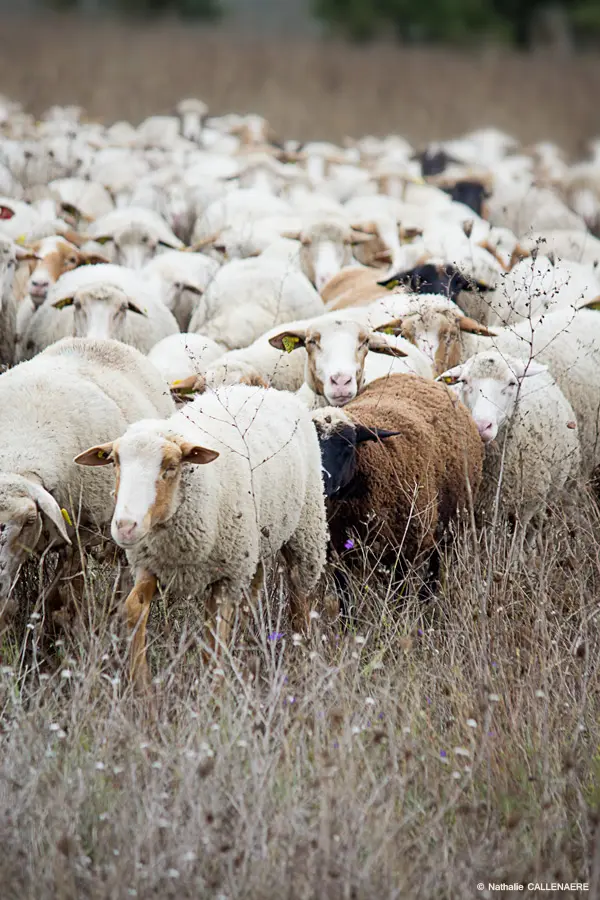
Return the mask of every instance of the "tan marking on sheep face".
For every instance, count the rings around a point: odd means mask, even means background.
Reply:
[[[31,247],[40,258],[29,263],[30,276],[29,285],[29,292],[35,303],[35,297],[44,300],[51,285],[56,283],[60,276],[83,265],[107,262],[106,258],[93,253],[85,253],[66,241],[52,239],[39,241]]]
[[[461,332],[458,317],[452,311],[431,310],[425,309],[420,312],[411,314],[402,318],[402,336],[423,352],[431,361],[435,375],[439,375],[460,362],[462,353]]]
[[[151,526],[159,524],[167,520],[170,516],[173,504],[174,496],[180,481],[181,471],[182,451],[181,446],[172,440],[164,444],[162,451],[162,458],[159,475],[156,484],[156,498],[150,509]]]

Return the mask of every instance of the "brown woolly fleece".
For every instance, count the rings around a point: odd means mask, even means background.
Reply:
[[[474,497],[480,485],[484,453],[483,444],[470,414],[445,386],[416,376],[394,375],[373,381],[343,410],[355,424],[401,432],[398,436],[359,444],[357,448],[357,468],[349,499],[331,502],[329,513],[332,544],[340,552],[352,531],[362,539],[371,544],[375,533],[398,550],[407,563],[433,548],[436,536],[456,514],[457,510],[469,507],[467,476]]]
[[[363,268],[352,266],[341,269],[324,287],[320,293],[328,311],[369,305],[375,301],[388,295],[389,291],[376,283],[383,278],[381,269]],[[405,289],[396,292],[406,293]]]

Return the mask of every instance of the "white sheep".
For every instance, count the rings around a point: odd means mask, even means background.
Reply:
[[[36,258],[34,252],[15,244],[8,238],[0,234],[0,365],[9,365],[13,363],[15,356],[15,349],[17,334],[17,299],[15,291],[15,274],[19,263]]]
[[[161,248],[180,249],[184,246],[161,217],[152,210],[135,207],[127,207],[114,210],[96,220],[88,230],[88,235],[96,242],[106,247],[112,256],[112,261],[136,269],[142,268]]]
[[[162,300],[175,317],[182,331],[186,331],[189,325],[194,305],[198,303],[198,297],[202,296],[218,272],[220,264],[204,254],[179,251],[164,251],[148,262],[142,271],[147,274],[158,277],[163,285]]]
[[[3,437],[0,449],[0,599],[6,600],[20,568],[29,552],[41,552],[56,537],[69,544],[67,521],[89,528],[93,532],[107,524],[112,513],[111,484],[108,478],[94,479],[73,464],[73,458],[94,440],[101,441],[114,430],[123,430],[136,420],[154,415],[165,416],[171,414],[173,406],[169,391],[159,374],[142,354],[120,343],[68,339],[56,344],[32,360],[19,365],[0,376],[0,426]]]
[[[492,349],[479,353],[440,376],[439,380],[451,385],[471,413],[486,448],[483,483],[477,502],[486,516],[492,519],[498,489],[501,507],[523,525],[523,535],[534,516],[542,514],[548,504],[556,500],[565,486],[576,479],[580,471],[581,455],[574,411],[545,366],[533,359],[524,361]]]
[[[252,189],[240,189],[231,192],[211,203],[197,221],[192,234],[192,240],[193,244],[225,231],[229,227],[246,227],[262,218],[269,216],[291,215],[293,211],[290,205],[283,200],[263,191]]]
[[[222,347],[212,340],[202,335],[193,333],[178,333],[166,337],[153,346],[147,356],[169,384],[206,372],[208,366],[222,355]]]
[[[144,629],[157,584],[174,596],[193,596],[203,600],[216,641],[227,642],[233,618],[245,592],[257,593],[261,562],[282,550],[293,589],[291,607],[293,627],[298,630],[308,626],[308,601],[325,565],[326,531],[320,452],[316,433],[308,412],[291,394],[239,385],[204,394],[169,419],[140,422],[115,441],[92,448],[75,459],[83,466],[115,465],[118,483],[112,530],[114,540],[125,549],[135,575],[135,586],[126,602],[127,619],[134,635],[131,653],[132,675],[140,686],[148,683]]]
[[[600,294],[600,277],[591,266],[569,261],[556,260],[536,254],[534,258],[527,258],[516,264],[511,271],[504,275],[494,290],[487,293],[484,302],[489,308],[488,322],[492,327],[496,324],[508,325],[529,318],[535,319],[556,309],[569,307],[576,308]]]
[[[298,318],[319,315],[323,310],[323,303],[314,288],[303,274],[279,263],[259,259],[234,260],[220,269],[198,302],[188,329],[209,336],[227,349],[247,346],[266,331],[278,324]]]
[[[99,264],[79,267],[62,275],[53,286],[44,302],[28,321],[24,330],[19,336],[19,350],[22,359],[26,359],[63,337],[72,336],[119,339],[146,353],[162,338],[180,332],[175,318],[162,302],[159,285],[136,271],[112,264]]]

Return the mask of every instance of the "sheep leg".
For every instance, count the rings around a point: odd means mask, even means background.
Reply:
[[[136,575],[135,584],[125,601],[125,608],[129,632],[133,635],[130,650],[130,676],[135,686],[140,689],[147,690],[150,683],[150,674],[147,661],[146,648],[146,626],[150,610],[150,606],[157,587],[157,577],[145,570],[140,570]]]
[[[289,544],[282,548],[282,553],[288,569],[288,578],[290,586],[290,618],[293,631],[301,634],[308,633],[310,626],[310,603],[309,598],[305,591],[297,554]]]
[[[209,654],[204,654],[206,662],[218,655],[220,649],[227,647],[230,639],[235,611],[235,604],[230,593],[230,586],[225,582],[220,582],[213,586],[206,602],[207,619],[206,624],[206,642],[210,650]]]

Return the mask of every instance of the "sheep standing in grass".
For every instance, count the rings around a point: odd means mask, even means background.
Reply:
[[[461,509],[469,506],[470,496],[476,496],[481,479],[483,460],[483,445],[477,429],[469,413],[448,388],[415,376],[397,375],[374,381],[342,410],[328,406],[313,413],[321,445],[326,495],[329,499],[329,523],[332,545],[339,554],[356,536],[381,552],[383,558],[395,565],[399,553],[405,563],[429,561],[435,573],[437,564],[434,552],[437,535]]]
[[[562,489],[579,474],[581,458],[574,411],[544,366],[534,360],[525,361],[491,350],[480,353],[442,375],[439,380],[452,386],[457,395],[470,411],[486,448],[483,485],[478,500],[479,507],[487,518],[492,518],[499,486],[501,507],[523,525],[523,538],[527,527],[535,516],[543,513],[548,503],[559,496]]]
[[[126,550],[137,583],[126,602],[127,618],[134,635],[131,664],[133,678],[142,686],[148,682],[145,646],[145,628],[151,601],[158,584],[174,596],[192,595],[205,600],[210,629],[218,641],[227,642],[235,613],[244,592],[257,591],[260,562],[282,550],[293,588],[291,602],[292,623],[296,629],[306,628],[308,621],[308,598],[320,578],[325,560],[326,531],[319,445],[309,414],[293,396],[274,391],[238,385],[205,394],[168,419],[139,422],[114,442],[93,447],[75,460],[82,466],[115,465],[117,484],[112,530],[114,540]]]
[[[90,528],[95,532],[109,521],[112,509],[111,484],[107,477],[94,479],[73,464],[73,457],[89,445],[90,440],[101,440],[112,429],[124,429],[137,419],[153,415],[169,415],[174,409],[166,384],[144,356],[132,348],[118,342],[66,339],[52,346],[32,360],[19,365],[0,376],[0,429],[3,437],[0,452],[0,600],[6,601],[21,565],[30,553],[40,553],[53,542],[70,543],[61,508],[66,508],[71,521]]]

